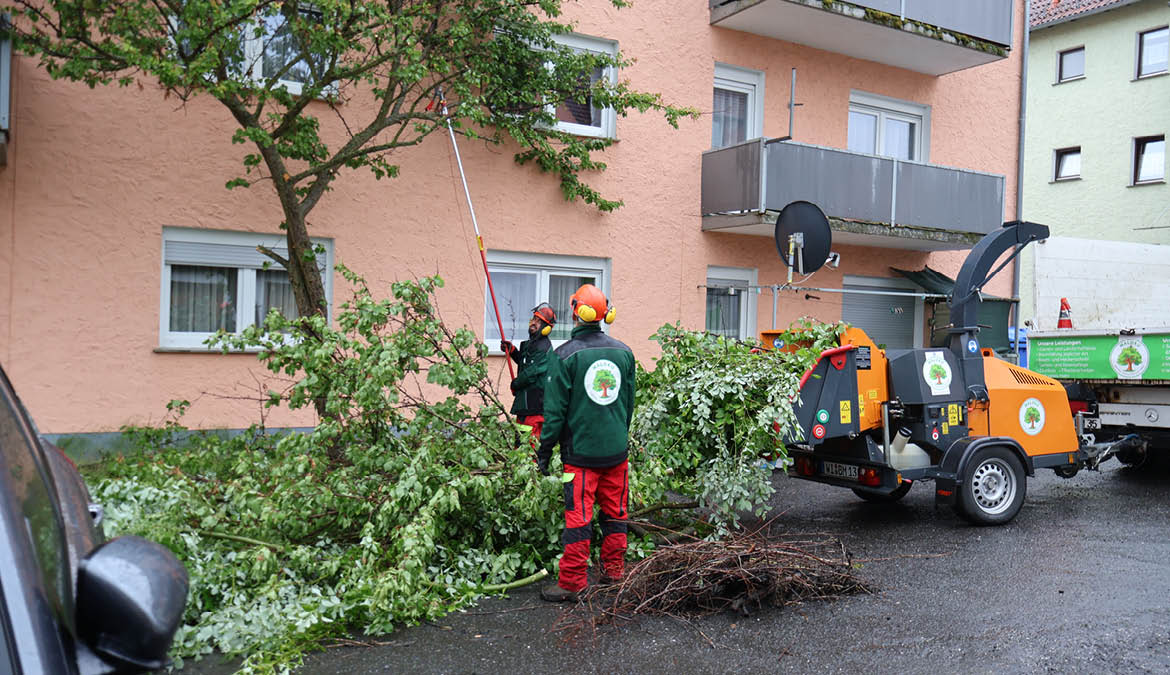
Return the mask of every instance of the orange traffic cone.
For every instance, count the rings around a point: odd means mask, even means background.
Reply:
[[[1068,298],[1061,298],[1060,304],[1059,317],[1057,327],[1059,329],[1072,329],[1073,325],[1071,319],[1071,308],[1067,299]]]

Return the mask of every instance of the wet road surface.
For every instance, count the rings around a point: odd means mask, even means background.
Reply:
[[[764,608],[747,617],[729,613],[688,623],[653,617],[599,635],[596,641],[567,646],[550,628],[561,609],[538,599],[538,585],[517,590],[510,597],[486,599],[476,608],[378,638],[384,646],[336,648],[309,656],[301,672],[328,674],[385,673],[660,673],[887,672],[1152,673],[1170,672],[1170,473],[1123,469],[1113,460],[1100,473],[1086,472],[1065,480],[1044,469],[1029,481],[1027,499],[1019,516],[1006,527],[972,527],[948,509],[934,509],[932,483],[916,486],[899,505],[871,505],[844,490],[775,475],[774,511],[779,529],[795,532],[820,532],[838,534],[856,559],[869,559],[858,573],[879,589],[876,594],[782,608]]]

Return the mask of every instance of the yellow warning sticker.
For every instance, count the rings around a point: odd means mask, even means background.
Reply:
[[[950,404],[948,407],[948,424],[953,426],[959,424],[959,406],[956,404]]]
[[[842,400],[840,403],[840,424],[851,424],[851,401],[847,400]]]
[[[866,415],[866,407],[864,397],[863,395],[859,394],[858,405],[859,414],[859,418],[864,418]]]
[[[945,435],[949,433],[949,426],[947,423],[943,423],[941,429],[942,427],[942,434]]]

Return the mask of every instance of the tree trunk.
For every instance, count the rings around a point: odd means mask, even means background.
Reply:
[[[327,302],[322,275],[317,263],[316,257],[312,255],[313,248],[304,218],[298,206],[291,213],[285,209],[285,223],[288,252],[288,272],[299,315],[306,317],[316,314],[327,317]]]
[[[283,163],[269,161],[269,166],[281,170],[280,174],[274,173],[274,186],[280,200],[285,219],[286,240],[288,248],[287,270],[300,317],[309,317],[315,315],[327,316],[327,303],[321,271],[318,267],[311,240],[307,231],[305,217],[292,185],[282,178],[276,180],[275,176],[283,176]],[[325,397],[316,397],[313,403],[320,419],[329,418]],[[328,454],[333,459],[340,459],[339,448],[328,448]]]

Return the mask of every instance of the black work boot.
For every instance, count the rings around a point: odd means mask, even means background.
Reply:
[[[551,602],[577,602],[579,597],[578,592],[566,590],[555,583],[542,588],[540,596],[543,600]]]

